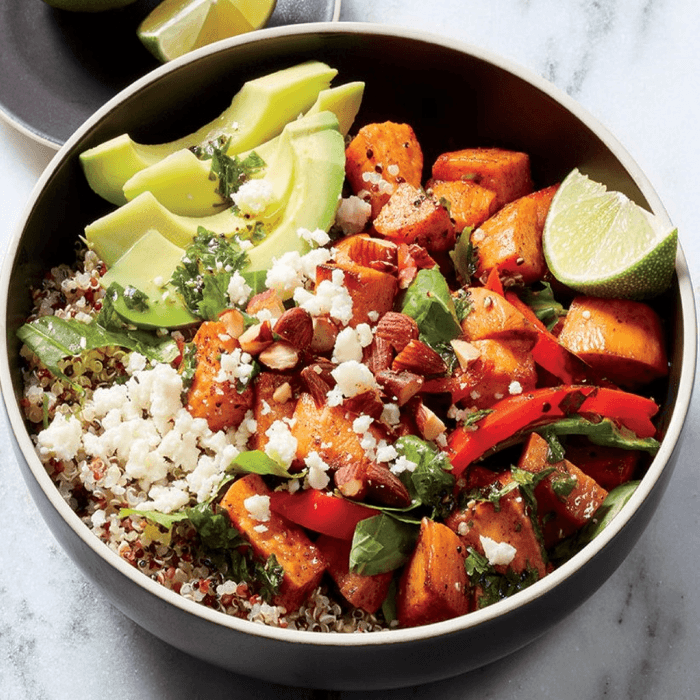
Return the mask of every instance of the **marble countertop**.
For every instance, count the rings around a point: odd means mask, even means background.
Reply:
[[[648,176],[678,228],[694,281],[700,280],[700,234],[696,211],[700,131],[696,123],[700,100],[700,54],[696,47],[700,10],[697,0],[554,0],[440,0],[430,3],[413,0],[343,0],[341,21],[367,21],[408,26],[459,39],[504,55],[547,78],[576,99],[617,136]],[[655,519],[621,567],[593,597],[554,630],[526,648],[497,663],[464,676],[411,689],[361,694],[362,698],[383,698],[616,699],[700,698],[700,588],[697,583],[700,557],[700,479],[695,454],[700,451],[700,394],[696,390],[675,474]],[[0,621],[0,697],[16,700],[48,700],[104,698],[167,698],[171,700],[213,697],[299,699],[360,697],[359,693],[310,691],[267,684],[225,672],[168,647],[123,616],[88,582],[54,541],[29,495],[11,450],[5,420],[0,418],[0,530],[3,534]],[[4,250],[35,183],[53,153],[0,120],[0,177],[1,245]]]

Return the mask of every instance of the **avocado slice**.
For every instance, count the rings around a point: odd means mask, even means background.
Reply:
[[[141,170],[124,183],[123,189],[126,200],[130,201],[145,191],[151,191],[158,201],[173,213],[185,216],[203,216],[210,215],[225,206],[227,202],[216,192],[219,181],[211,176],[211,162],[201,160],[190,150],[185,148],[171,154],[156,163]],[[338,119],[340,134],[347,135],[360,107],[365,83],[357,81],[320,91],[307,116],[326,111],[334,113]],[[281,134],[253,149],[266,162],[277,148]],[[242,159],[248,154],[239,154]]]
[[[138,171],[155,163],[178,150],[204,144],[223,136],[231,138],[228,153],[232,155],[251,149],[279,134],[287,123],[311,107],[321,90],[328,88],[338,71],[319,61],[310,61],[246,82],[234,97],[229,107],[217,118],[191,134],[167,143],[148,145],[136,143],[125,133],[80,154],[81,165],[90,186],[96,193],[114,204],[122,204],[127,201],[123,191],[124,183]]]
[[[134,288],[146,296],[145,305],[136,305],[128,303],[124,295],[117,295],[113,301],[114,308],[124,320],[141,328],[153,329],[162,328],[178,328],[197,322],[198,318],[190,313],[176,289],[169,282],[174,271],[181,261],[184,251],[154,229],[149,229],[123,254],[101,279],[101,284],[107,289],[112,283],[116,283],[126,290]]]
[[[312,231],[318,229],[329,230],[334,221],[342,190],[345,174],[345,150],[344,139],[338,128],[338,119],[332,112],[321,112],[289,124],[286,129],[290,131],[292,148],[294,152],[294,167],[293,186],[281,220],[263,241],[248,251],[249,263],[246,269],[252,271],[269,269],[275,257],[279,257],[284,252],[296,250],[303,254],[309,250],[309,244],[296,233],[302,228]]]

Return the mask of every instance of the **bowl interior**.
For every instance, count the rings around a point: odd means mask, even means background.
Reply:
[[[23,226],[10,248],[3,281],[6,321],[2,374],[12,380],[2,388],[11,417],[19,415],[16,404],[11,404],[10,392],[19,400],[23,388],[15,332],[30,311],[29,286],[38,283],[46,269],[60,262],[72,262],[76,242],[86,224],[114,208],[89,191],[77,159],[81,151],[127,131],[138,143],[160,143],[194,130],[220,113],[245,80],[308,59],[323,60],[340,71],[333,84],[363,79],[367,87],[356,125],[387,120],[410,123],[424,149],[425,179],[437,154],[466,147],[495,145],[529,152],[537,188],[558,182],[575,166],[665,217],[665,213],[650,185],[618,143],[583,110],[543,80],[478,49],[404,31],[361,25],[323,26],[265,30],[256,38],[241,38],[203,49],[138,81],[97,112],[64,146],[47,170],[29,206]],[[674,364],[671,380],[672,391],[658,397],[662,402],[662,434],[674,421],[682,423],[689,399],[688,389],[681,397],[680,418],[674,410],[682,381],[691,383],[695,363],[693,296],[686,274],[657,303],[663,307],[669,330],[670,355]],[[33,470],[42,469],[35,456],[24,453]],[[684,258],[679,251],[679,270],[684,270]]]

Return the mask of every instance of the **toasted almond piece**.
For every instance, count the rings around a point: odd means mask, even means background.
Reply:
[[[369,415],[376,419],[380,417],[383,411],[384,405],[378,390],[375,389],[360,393],[343,401],[343,408],[350,412],[360,415]]]
[[[297,349],[302,351],[308,348],[311,342],[313,335],[313,321],[311,315],[304,309],[300,307],[292,307],[284,312],[277,320],[272,331],[283,339],[287,341]]]
[[[419,431],[424,439],[429,441],[433,441],[446,431],[446,426],[442,421],[431,409],[424,405],[422,401],[416,404],[414,418]]]
[[[293,394],[292,388],[290,382],[285,382],[274,390],[272,397],[275,402],[279,404],[285,404],[292,398]]]
[[[469,368],[480,356],[480,350],[473,344],[467,341],[459,339],[454,339],[450,342],[461,368],[465,370]]]
[[[333,379],[329,372],[324,371],[320,365],[316,364],[305,367],[300,373],[300,376],[317,407],[320,408],[326,403],[326,397],[329,391],[333,388],[334,384]]]
[[[383,388],[386,395],[395,400],[399,406],[403,406],[414,396],[420,391],[424,381],[423,376],[407,371],[396,372],[392,370],[385,370],[375,375],[378,382]]]
[[[380,338],[375,335],[372,342],[368,348],[367,354],[365,358],[365,363],[374,375],[390,368],[394,357],[394,352],[390,343],[387,339]]]
[[[416,339],[411,339],[401,351],[397,354],[392,363],[391,368],[395,371],[400,371],[407,370],[425,376],[445,374],[447,368],[445,362],[439,354],[424,342]]]
[[[411,317],[405,314],[399,312],[389,311],[382,316],[376,327],[375,336],[387,340],[397,352],[401,352],[411,339],[418,339],[419,335],[419,330],[417,322]]]
[[[219,314],[219,319],[224,325],[228,334],[233,338],[238,339],[245,330],[245,320],[242,313],[237,309],[228,309]]]
[[[296,366],[299,360],[299,353],[297,349],[287,341],[280,340],[274,342],[266,348],[259,354],[258,359],[265,365],[271,369],[280,370],[289,370]]]
[[[338,327],[329,316],[318,316],[312,318],[313,326],[313,332],[311,342],[309,348],[312,352],[321,354],[332,351],[335,345],[338,333]]]
[[[271,326],[269,321],[264,321],[248,328],[238,337],[239,345],[243,351],[255,356],[259,354],[273,343],[274,339]]]
[[[373,462],[363,463],[353,462],[338,469],[334,475],[334,482],[341,494],[347,498],[359,501],[365,500],[392,507],[405,507],[411,504],[411,498],[407,489],[398,477],[385,466]]]
[[[285,309],[283,302],[276,289],[268,289],[255,295],[248,301],[246,312],[251,315],[255,315],[261,311],[265,310],[269,311],[272,319],[278,318],[284,313]]]

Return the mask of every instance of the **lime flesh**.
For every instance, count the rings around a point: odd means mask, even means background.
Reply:
[[[677,243],[677,229],[668,227],[660,218],[644,210],[620,192],[608,191],[604,185],[593,181],[575,169],[563,181],[552,202],[545,224],[543,235],[543,247],[548,266],[555,278],[576,291],[594,296],[642,299],[658,295],[669,286],[674,271]]]
[[[159,61],[166,62],[191,51],[219,40],[262,28],[266,24],[275,8],[276,0],[163,0],[143,21],[137,31],[140,40]]]

